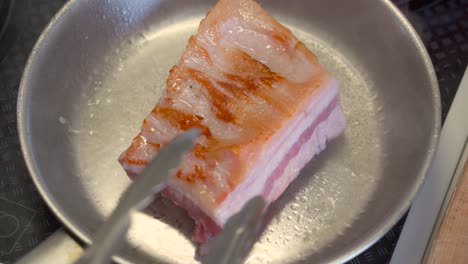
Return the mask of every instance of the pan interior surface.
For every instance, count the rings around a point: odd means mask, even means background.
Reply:
[[[279,210],[249,257],[247,263],[279,263],[342,262],[362,251],[393,225],[408,207],[422,181],[433,152],[440,120],[437,90],[430,64],[410,29],[387,2],[370,0],[344,1],[270,1],[258,1],[278,20],[292,30],[340,81],[342,105],[347,118],[348,126],[343,136],[331,142],[325,151],[309,163],[275,205]],[[177,61],[184,49],[190,35],[195,33],[199,22],[215,1],[157,1],[145,0],[87,1],[71,0],[56,17],[37,44],[23,79],[19,104],[21,137],[27,162],[37,185],[51,207],[66,225],[86,241],[115,206],[130,181],[116,159],[137,134],[144,118],[153,108],[164,89],[169,70]],[[181,210],[162,198],[144,212],[135,215],[121,257],[127,261],[141,263],[197,263],[195,256],[196,245],[191,242],[190,235],[193,224]]]

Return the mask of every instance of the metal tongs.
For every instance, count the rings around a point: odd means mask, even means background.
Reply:
[[[126,191],[111,215],[100,228],[93,240],[93,244],[88,247],[83,254],[75,263],[80,264],[100,264],[110,262],[114,252],[118,250],[131,224],[131,214],[143,209],[153,201],[153,196],[165,188],[166,179],[175,169],[179,167],[183,156],[186,152],[193,148],[195,139],[200,135],[199,129],[191,129],[175,138],[165,147],[158,154],[146,167]],[[215,238],[204,246],[209,253],[201,258],[203,264],[242,263],[252,248],[257,236],[261,231],[259,218],[264,211],[265,203],[261,197],[253,197],[239,213],[231,217],[227,222],[222,232]]]

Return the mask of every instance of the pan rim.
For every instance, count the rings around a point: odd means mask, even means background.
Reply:
[[[360,242],[351,247],[347,248],[347,252],[336,258],[328,261],[331,263],[341,263],[349,260],[363,252],[371,246],[394,226],[394,225],[406,212],[415,198],[421,186],[424,182],[433,160],[439,139],[441,124],[441,110],[440,93],[437,80],[432,62],[426,49],[422,41],[416,31],[407,19],[390,0],[379,0],[377,4],[383,5],[395,18],[400,25],[402,30],[406,33],[413,44],[424,65],[425,71],[429,81],[434,108],[434,122],[431,133],[432,136],[428,146],[428,151],[416,177],[416,183],[409,188],[407,196],[403,203],[397,206],[391,217],[381,223]],[[28,138],[28,114],[27,110],[28,94],[30,90],[34,89],[31,79],[31,71],[48,37],[54,29],[56,25],[80,0],[70,0],[59,10],[43,31],[36,42],[30,54],[23,73],[19,87],[17,103],[17,119],[19,139],[22,153],[29,172],[34,183],[42,197],[53,212],[64,225],[69,230],[85,243],[90,245],[91,241],[89,236],[78,223],[69,217],[63,208],[48,191],[48,187],[42,179],[41,173],[34,160],[33,149],[32,145]],[[128,257],[118,252],[114,260],[120,263],[125,262],[131,262]]]

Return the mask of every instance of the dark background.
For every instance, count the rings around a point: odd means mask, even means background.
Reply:
[[[48,22],[66,1],[62,0],[16,0],[12,13],[8,11],[11,0],[0,0],[0,263],[11,263],[34,248],[61,225],[49,210],[38,193],[29,176],[22,157],[18,139],[16,121],[16,102],[19,83],[28,56],[36,40]],[[435,68],[441,92],[443,121],[446,116],[468,62],[468,0],[394,0],[416,29],[429,52]],[[367,263],[385,263],[389,262],[405,220],[406,215],[385,236],[369,249],[351,261],[352,264]]]

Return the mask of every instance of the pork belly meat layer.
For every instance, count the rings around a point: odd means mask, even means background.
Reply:
[[[258,4],[251,0],[220,0],[202,21],[196,34],[192,36],[180,60],[170,71],[164,95],[144,121],[140,132],[119,160],[130,177],[137,175],[160,149],[178,134],[190,128],[196,127],[203,131],[192,152],[186,155],[180,169],[171,176],[163,194],[176,204],[186,209],[196,223],[193,239],[202,242],[217,234],[230,216],[238,212],[249,199],[257,195],[262,195],[268,203],[278,198],[307,162],[326,147],[327,141],[339,135],[345,129],[345,120],[339,102],[338,83],[311,52],[287,29],[264,11]]]

